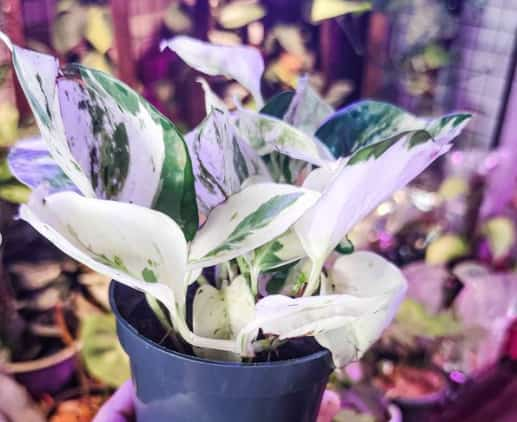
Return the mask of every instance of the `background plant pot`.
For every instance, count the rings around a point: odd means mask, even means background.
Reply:
[[[316,420],[320,402],[329,375],[333,369],[330,353],[325,350],[303,357],[286,361],[266,363],[248,364],[208,361],[168,350],[140,334],[134,327],[134,321],[144,317],[141,306],[137,313],[134,308],[144,299],[142,294],[113,281],[110,287],[110,298],[112,307],[117,319],[117,329],[120,341],[130,358],[133,378],[137,396],[136,409],[138,422],[244,422],[276,421],[280,422],[312,422]]]
[[[43,358],[25,362],[13,363],[6,364],[4,368],[6,372],[14,376],[20,383],[24,385],[33,396],[40,396],[45,393],[55,393],[61,389],[72,377],[76,369],[77,359],[77,354],[80,348],[80,344],[76,343],[67,347],[52,355]]]

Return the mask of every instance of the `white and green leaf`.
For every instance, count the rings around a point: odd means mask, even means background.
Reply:
[[[240,191],[243,183],[251,177],[256,177],[263,181],[269,181],[271,178],[264,162],[250,146],[236,131],[227,113],[219,110],[214,109],[195,131],[191,132],[187,137],[187,141],[193,168],[198,205],[201,211],[206,215],[215,207],[224,201],[230,196]]]
[[[174,327],[186,341],[195,346],[219,349],[229,351],[238,350],[233,342],[221,341],[197,336],[189,330],[184,318],[185,296],[185,276],[187,272],[187,244],[181,229],[173,220],[162,213],[136,205],[83,197],[73,192],[61,192],[43,198],[37,190],[28,204],[20,207],[20,216],[57,247],[74,259],[98,272],[158,299],[169,311]]]
[[[450,141],[459,134],[469,120],[469,116],[463,113],[434,120],[429,123],[433,135],[425,130],[409,131],[359,150],[351,156],[341,160],[335,165],[314,170],[304,182],[304,187],[322,192],[322,197],[314,207],[305,214],[294,227],[306,252],[313,261],[314,266],[306,293],[310,295],[317,289],[318,275],[327,256],[345,236],[353,226],[373,210],[381,202],[397,190],[403,187],[430,165],[433,161],[451,148]]]
[[[12,61],[17,77],[30,105],[41,134],[46,143],[51,156],[62,170],[84,195],[93,197],[95,194],[90,181],[73,155],[67,142],[60,111],[59,100],[55,83],[59,73],[59,64],[56,58],[48,55],[27,50],[12,44],[4,34],[0,33],[2,41],[6,42],[12,51]]]
[[[59,100],[67,142],[74,156],[87,174],[98,197],[133,203],[157,209],[172,217],[183,229],[188,239],[192,238],[197,228],[197,214],[192,170],[187,148],[181,136],[175,126],[128,86],[107,74],[78,65],[69,65],[57,81]]]
[[[63,71],[59,70],[57,59],[51,56],[12,46],[14,68],[33,111],[43,138],[53,159],[78,189],[86,196],[120,200],[158,209],[175,219],[183,229],[188,239],[192,238],[198,226],[193,176],[186,145],[174,125],[129,87],[107,74],[78,65],[68,65]]]
[[[236,125],[242,137],[246,139],[257,152],[260,155],[266,155],[275,151],[288,156],[292,158],[302,160],[317,165],[322,165],[327,159],[320,154],[320,148],[313,138],[285,122],[274,117],[254,112],[249,110],[239,109],[236,113]]]
[[[423,129],[426,122],[398,107],[379,101],[366,100],[352,104],[336,112],[326,120],[324,124],[320,126],[316,132],[316,136],[329,148],[336,157],[347,156],[359,149],[409,130]]]
[[[32,197],[28,205],[20,207],[20,216],[59,248],[72,257],[97,271],[154,296],[170,308],[174,297],[179,305],[185,300],[183,281],[186,273],[187,257],[187,245],[181,229],[174,221],[162,213],[135,205],[84,197],[72,192],[61,192],[42,198],[37,191]],[[164,293],[170,290],[170,294]]]
[[[177,36],[169,40],[161,42],[161,49],[168,48],[175,52],[183,60],[190,66],[200,72],[213,76],[218,75],[222,75],[237,81],[252,94],[258,108],[261,108],[263,104],[260,85],[261,79],[264,69],[264,65],[262,57],[259,51],[253,47],[245,46],[226,46],[211,44],[186,36]]]
[[[192,268],[205,267],[229,260],[238,256],[243,255],[263,245],[287,231],[319,198],[319,193],[289,185],[269,183],[259,183],[248,186],[238,193],[231,196],[222,204],[213,209],[204,225],[198,232],[191,245],[189,258]]]
[[[258,278],[261,273],[267,272],[283,266],[287,265],[300,259],[306,254],[296,234],[293,230],[288,230],[287,232],[253,251],[251,258],[250,272],[252,283],[252,291],[256,294],[258,290]]]
[[[406,288],[406,282],[400,270],[381,257],[369,252],[359,252],[338,258],[331,272],[334,293],[329,295],[298,298],[293,299],[280,295],[269,296],[259,301],[256,306],[256,318],[242,330],[239,339],[243,354],[253,354],[251,345],[260,331],[265,335],[276,335],[280,340],[312,335],[319,343],[330,350],[337,367],[342,367],[351,361],[359,359],[377,338],[392,319],[404,295]]]

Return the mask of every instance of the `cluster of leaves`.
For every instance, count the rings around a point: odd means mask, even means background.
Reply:
[[[404,186],[439,156],[446,153],[471,116],[460,113],[433,119],[420,119],[392,105],[366,101],[335,112],[302,78],[295,92],[280,93],[265,104],[259,87],[264,66],[260,53],[250,47],[215,46],[182,35],[163,43],[196,70],[211,75],[224,75],[238,82],[253,95],[257,110],[244,109],[239,103],[230,111],[204,81],[207,116],[202,123],[184,138],[172,123],[126,85],[104,73],[75,64],[59,69],[56,59],[11,45],[14,67],[34,113],[43,138],[38,145],[19,144],[10,154],[10,167],[16,177],[36,190],[28,204],[21,207],[19,216],[73,258],[160,301],[168,310],[173,328],[202,355],[230,359],[248,357],[293,338],[310,336],[331,351],[338,367],[361,356],[390,321],[405,291],[404,277],[396,267],[374,254],[365,251],[341,256],[325,271],[324,263],[352,227],[394,191]],[[215,266],[214,278],[201,277],[202,269]],[[187,290],[197,285],[193,304],[187,303]],[[187,324],[187,306],[193,306],[192,327]]]

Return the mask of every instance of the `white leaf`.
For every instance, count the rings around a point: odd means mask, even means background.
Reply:
[[[193,325],[194,333],[200,336],[219,339],[234,339],[246,324],[253,319],[255,310],[255,301],[245,277],[241,275],[236,278],[229,284],[225,281],[220,290],[209,284],[205,284],[199,287],[196,293],[193,304]],[[196,354],[205,358],[230,361],[240,361],[240,355],[233,353],[223,352],[216,350],[196,350]]]
[[[234,79],[247,89],[253,96],[258,108],[262,108],[263,102],[260,86],[260,82],[264,69],[264,63],[259,51],[254,48],[246,46],[224,46],[211,44],[186,36],[177,36],[169,40],[162,42],[161,47],[162,51],[166,46],[178,54],[188,65],[201,72],[210,75],[223,75],[229,78]]]
[[[81,167],[89,176],[97,197],[124,201],[150,207],[159,188],[161,173],[165,155],[165,147],[163,141],[163,129],[159,122],[154,121],[148,110],[138,103],[138,98],[135,94],[135,109],[134,114],[119,107],[118,102],[105,90],[96,77],[99,73],[83,68],[69,68],[67,78],[58,78],[57,88],[61,113],[66,137],[72,153]],[[87,90],[82,79],[87,80]]]
[[[256,306],[256,318],[242,330],[239,339],[244,354],[252,354],[250,345],[260,330],[266,335],[277,335],[281,340],[305,336],[314,336],[319,343],[331,350],[336,366],[341,367],[354,360],[359,359],[362,355],[380,335],[382,331],[392,319],[397,308],[404,295],[406,284],[402,273],[392,264],[380,257],[369,252],[360,252],[344,256],[337,260],[331,272],[335,293],[330,295],[306,297],[293,299],[279,295],[269,296],[259,301]]]
[[[189,258],[192,268],[214,265],[251,251],[284,233],[296,221],[319,199],[319,193],[289,185],[269,183],[258,183],[247,187],[238,193],[229,197],[227,201],[217,207],[212,211],[204,225],[197,233],[192,243]]]

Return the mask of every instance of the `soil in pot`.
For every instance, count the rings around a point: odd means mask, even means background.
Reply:
[[[316,422],[320,401],[333,366],[330,353],[317,347],[311,342],[293,343],[272,356],[260,356],[255,363],[238,363],[207,361],[188,354],[188,348],[179,353],[174,341],[167,337],[159,322],[147,305],[144,295],[113,281],[110,293],[112,307],[116,316],[119,338],[131,361],[132,374],[137,393],[136,408],[138,422],[189,422],[193,421],[200,422],[262,422],[266,420],[282,422]],[[265,362],[268,357],[271,361]]]

